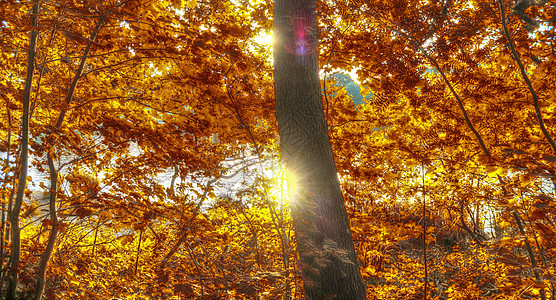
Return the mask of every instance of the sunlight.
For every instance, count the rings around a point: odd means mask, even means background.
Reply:
[[[297,187],[296,180],[292,172],[284,169],[282,172],[281,180],[281,184],[282,188],[285,184],[289,199],[290,203],[295,198],[297,191]]]
[[[264,49],[268,49],[269,53],[268,57],[268,61],[272,66],[273,64],[273,57],[272,53],[273,49],[273,45],[274,39],[272,31],[261,31],[253,40],[254,43]],[[251,50],[254,50],[252,44],[251,46]]]
[[[272,31],[262,31],[264,32],[260,32],[254,39],[255,42],[261,45],[266,46],[272,46],[273,40],[273,36]]]

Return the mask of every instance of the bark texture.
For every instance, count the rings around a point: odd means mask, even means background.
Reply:
[[[301,263],[306,299],[365,299],[365,287],[360,274],[349,227],[349,223],[337,174],[322,105],[318,61],[318,41],[315,0],[276,0],[275,4],[274,27],[275,42],[274,47],[274,63],[276,114],[279,126],[281,152],[285,167],[294,182],[290,182],[290,186],[295,186],[292,196],[292,215],[296,232],[297,246]]]
[[[21,138],[21,145],[19,165],[19,176],[15,201],[12,209],[10,213],[11,239],[11,251],[10,256],[8,285],[6,293],[6,299],[11,300],[16,298],[16,294],[18,282],[18,276],[20,264],[20,252],[21,242],[19,221],[27,180],[29,141],[29,130],[30,100],[33,80],[36,48],[38,37],[38,31],[31,29],[28,53],[27,73],[22,102],[23,104],[23,110],[21,120],[22,125]],[[39,10],[39,0],[34,0],[31,12],[32,18],[32,25],[37,27],[37,17]]]

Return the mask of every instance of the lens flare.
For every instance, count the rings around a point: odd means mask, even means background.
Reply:
[[[290,202],[294,200],[298,192],[297,187],[297,181],[295,177],[291,171],[287,170],[283,170],[282,175],[282,181],[285,182],[286,186],[287,186],[287,190]]]
[[[307,46],[308,44],[306,28],[305,19],[298,19],[295,23],[295,35],[294,48],[297,54],[299,55],[303,55],[307,54]]]
[[[315,37],[311,33],[311,27],[307,19],[299,17],[293,19],[291,24],[292,28],[293,37],[291,41],[286,45],[286,49],[291,53],[299,57],[303,57],[314,52],[316,43]]]

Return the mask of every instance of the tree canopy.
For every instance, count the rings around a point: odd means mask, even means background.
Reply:
[[[1,295],[13,299],[172,299],[295,299],[303,296],[303,279],[291,215],[286,172],[282,169],[275,107],[272,46],[260,41],[272,31],[274,3],[268,0],[246,1],[55,0],[11,1],[0,2],[0,148],[2,217],[0,231]],[[556,71],[556,5],[553,1],[461,0],[429,1],[317,0],[319,74],[323,108],[359,267],[369,299],[551,299],[555,298],[556,220]]]

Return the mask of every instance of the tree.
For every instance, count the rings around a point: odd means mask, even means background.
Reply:
[[[9,273],[8,288],[6,294],[6,299],[13,300],[16,296],[16,291],[18,283],[18,276],[20,265],[21,239],[21,230],[19,225],[21,209],[27,184],[27,175],[29,156],[29,128],[31,93],[35,68],[36,45],[38,37],[38,31],[31,29],[28,51],[27,73],[25,81],[25,85],[22,102],[23,106],[21,121],[22,126],[21,133],[21,146],[19,164],[19,177],[17,187],[17,192],[13,207],[10,212],[11,238],[11,249],[9,267]],[[38,1],[34,1],[32,5],[32,25],[36,27],[39,10],[39,5]]]
[[[356,257],[341,189],[328,136],[328,131],[323,111],[318,60],[318,38],[316,12],[316,0],[280,0],[275,2],[274,19],[274,32],[276,41],[274,45],[274,73],[276,112],[279,127],[281,152],[286,170],[290,174],[289,184],[293,194],[291,207],[297,242],[297,250],[301,259],[300,266],[303,276],[306,299],[365,299],[365,288],[359,272],[359,264]]]
[[[337,264],[341,272],[359,263],[368,299],[553,299],[556,294],[556,159],[554,141],[556,122],[555,1],[420,1],[338,0],[317,1],[318,49],[312,2],[279,2],[284,18],[276,21],[283,52],[277,52],[277,79],[285,100],[275,103],[270,46],[257,40],[271,31],[273,0],[173,1],[132,0],[112,1],[54,1],[4,1],[0,7],[0,193],[3,211],[0,245],[0,295],[26,299],[41,298],[78,299],[131,298],[285,299],[302,298],[304,292],[315,298],[356,298],[339,294],[337,280],[357,286],[357,281],[335,275],[326,263]],[[281,121],[280,132],[295,139],[281,140],[296,202],[286,200],[277,138],[276,103]],[[347,213],[357,259],[350,250],[352,242],[336,229],[346,225],[344,209]],[[358,85],[335,73],[357,73]],[[296,231],[289,211],[293,204]],[[527,18],[542,26],[529,26]]]
[[[256,31],[243,30],[230,3],[187,4],[179,18],[176,10],[182,2],[136,1],[69,3],[59,2],[43,3],[15,2],[2,5],[1,41],[3,65],[1,85],[2,117],[29,120],[31,166],[50,175],[50,182],[36,187],[37,174],[21,173],[20,187],[21,219],[16,205],[11,230],[17,232],[21,222],[21,244],[16,233],[10,240],[14,267],[4,265],[3,270],[19,276],[10,290],[26,297],[40,298],[43,292],[69,297],[85,292],[92,297],[104,286],[103,277],[90,273],[87,282],[96,282],[92,288],[71,281],[67,268],[125,272],[122,262],[134,256],[138,282],[154,281],[140,277],[142,256],[157,265],[167,257],[171,264],[189,264],[183,253],[185,244],[206,232],[212,240],[212,230],[194,230],[202,217],[198,209],[208,197],[214,199],[213,187],[205,182],[226,172],[222,160],[249,155],[249,150],[233,144],[244,144],[247,137],[263,143],[273,135],[264,130],[266,119],[256,114],[272,108],[270,82],[260,84],[261,79],[243,71],[270,69],[241,47]],[[26,143],[9,143],[18,132],[26,139],[28,129],[24,120],[18,128],[2,121],[2,145],[16,152],[18,146],[25,149],[19,151],[27,157]],[[46,43],[36,51],[29,46],[30,78],[26,77],[21,59],[26,57],[30,33]],[[154,179],[171,168],[175,183],[169,188]],[[8,177],[3,177],[2,196],[14,194],[14,186]],[[49,210],[33,196],[38,190],[50,195]],[[201,30],[189,31],[190,27],[210,24],[218,29],[219,34]],[[218,277],[210,289],[216,294],[225,294]],[[159,283],[168,286],[166,290],[154,288],[149,293],[167,295],[173,284]],[[105,256],[122,248],[131,248],[116,258]],[[25,83],[27,106],[17,96]],[[152,273],[172,276],[171,268],[167,267]],[[226,15],[228,19],[214,19],[211,10]],[[9,157],[3,161],[14,170],[15,160]],[[117,282],[110,286],[113,293],[121,292]],[[107,248],[116,236],[121,243]],[[246,111],[250,103],[257,103],[257,109]],[[202,274],[195,279],[209,286]],[[251,133],[231,128],[250,128]],[[198,190],[206,196],[193,197]],[[212,140],[210,135],[217,135],[219,142]],[[198,19],[198,25],[186,18]],[[144,240],[155,238],[156,244]],[[139,148],[134,154],[129,147]],[[29,175],[36,181],[28,181]]]

